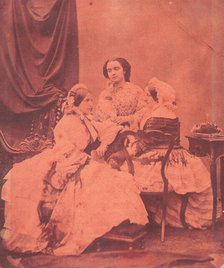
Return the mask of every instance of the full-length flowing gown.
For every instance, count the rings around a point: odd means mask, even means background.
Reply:
[[[178,118],[149,117],[144,123],[143,130],[146,132],[150,130],[159,130],[170,134],[176,137],[176,143],[170,155],[166,169],[166,173],[169,183],[169,189],[167,210],[166,223],[176,227],[183,227],[183,223],[192,228],[202,229],[206,228],[212,224],[213,198],[211,184],[210,173],[200,158],[192,155],[180,145],[180,124]],[[140,141],[136,144],[135,153],[139,156],[133,158],[133,161],[135,169],[135,179],[140,190],[146,192],[148,191],[163,192],[163,182],[160,174],[161,166],[161,162],[157,160],[164,154],[167,149],[167,147],[156,146],[150,147],[150,145]],[[160,223],[162,214],[162,206],[157,202],[147,203],[147,208],[152,214],[156,222]],[[186,204],[185,217],[185,224],[181,220],[181,209],[182,203],[185,199],[187,193],[188,195],[188,199]],[[217,218],[220,217],[221,209],[220,202],[218,202],[219,205]]]
[[[132,222],[145,225],[148,221],[147,213],[139,196],[139,192],[131,175],[125,172],[114,170],[106,164],[94,161],[84,152],[88,145],[93,142],[95,138],[93,134],[98,125],[93,126],[91,120],[72,114],[64,116],[55,128],[55,137],[56,145],[51,149],[47,149],[41,153],[14,166],[7,176],[8,178],[3,188],[2,197],[5,201],[5,224],[1,234],[4,246],[9,250],[20,252],[47,252],[57,255],[80,255],[90,243],[107,232],[113,227],[128,219]],[[106,128],[108,132],[111,127],[104,125],[98,133],[103,133]],[[113,135],[103,134],[104,138],[111,139]]]

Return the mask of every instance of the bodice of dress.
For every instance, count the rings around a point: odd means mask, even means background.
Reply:
[[[144,94],[143,90],[139,87],[129,82],[126,82],[123,87],[115,88],[111,85],[113,84],[109,84],[107,88],[100,94],[98,106],[96,111],[97,115],[101,121],[118,116],[125,116],[132,115],[146,105],[146,97]]]
[[[69,151],[77,149],[82,152],[89,154],[94,150],[102,143],[108,145],[112,143],[115,138],[117,134],[122,128],[122,127],[115,124],[110,121],[102,122],[97,122],[92,119],[91,116],[86,117],[86,116],[75,114],[71,114],[65,115],[63,117],[56,127],[54,132],[55,136],[55,141],[56,143],[53,149],[55,154],[59,153],[60,156],[63,152],[67,153]]]
[[[146,122],[143,128],[144,131],[151,130],[159,130],[164,132],[170,134],[175,137],[175,145],[178,146],[180,145],[180,123],[178,118],[172,119],[168,118],[154,117],[150,117]]]
[[[139,88],[135,87],[129,83],[125,83],[124,87],[115,90],[111,90],[111,93],[113,105],[116,111],[116,115],[121,116],[126,116],[132,114],[134,114],[136,111],[138,103],[138,89]]]
[[[54,150],[60,152],[65,151],[65,152],[73,148],[76,148],[82,152],[91,141],[91,136],[83,120],[81,120],[80,115],[71,114],[69,115],[64,115],[57,125],[54,131],[55,139],[56,144],[55,145]]]

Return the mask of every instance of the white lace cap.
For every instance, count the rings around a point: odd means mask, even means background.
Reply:
[[[148,93],[152,90],[155,89],[155,90],[157,94],[158,102],[167,106],[172,106],[169,108],[175,108],[176,99],[176,95],[175,91],[172,86],[160,80],[155,77],[153,77],[148,83],[147,87],[145,89],[146,93]]]

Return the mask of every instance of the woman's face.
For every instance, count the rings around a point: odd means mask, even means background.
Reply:
[[[92,94],[88,93],[81,103],[80,102],[79,108],[82,113],[86,115],[90,114],[92,112],[93,108],[93,98]]]
[[[125,81],[124,73],[125,75],[122,65],[117,61],[111,61],[107,63],[107,72],[108,76],[112,83],[119,83]]]

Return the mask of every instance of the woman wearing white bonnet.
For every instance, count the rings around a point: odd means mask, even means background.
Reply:
[[[145,90],[148,90],[149,92],[154,91],[156,91],[157,95],[158,102],[163,104],[165,105],[169,105],[174,106],[176,101],[175,90],[168,84],[154,77],[149,81],[148,85]]]
[[[153,108],[149,107],[140,123],[140,128],[146,132],[152,130],[159,130],[170,134],[175,137],[175,145],[170,155],[166,170],[166,174],[169,181],[169,186],[170,192],[168,196],[167,216],[166,219],[167,224],[177,227],[182,227],[186,225],[192,228],[204,229],[212,224],[212,216],[213,202],[210,175],[200,158],[194,156],[188,153],[180,144],[180,123],[178,118],[175,113],[176,107],[176,103],[175,90],[168,84],[156,78],[152,78],[145,89],[148,96],[154,100],[154,104]],[[167,149],[161,148],[150,148],[150,144],[145,144],[140,140],[136,146],[138,151],[136,153],[137,159],[133,161],[135,168],[135,177],[141,191],[162,191],[163,187],[163,183],[160,177],[161,163],[153,160],[162,156]],[[157,204],[150,203],[147,208],[152,214],[156,222],[160,223],[162,212],[162,208]],[[181,222],[180,215],[182,200],[182,195],[189,193],[188,200],[185,212],[185,223]],[[145,159],[148,159],[149,165],[144,165]]]
[[[154,77],[148,82],[148,84],[144,90],[145,90],[146,95],[153,99],[153,105],[149,105],[146,109],[145,107],[144,113],[140,121],[140,128],[143,129],[144,125],[150,114],[150,117],[159,117],[176,118],[175,109],[176,111],[176,99],[175,90],[168,84]]]

